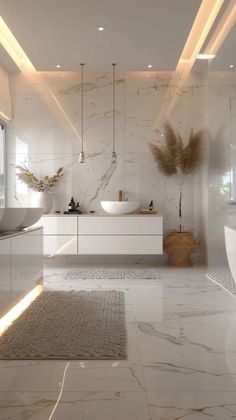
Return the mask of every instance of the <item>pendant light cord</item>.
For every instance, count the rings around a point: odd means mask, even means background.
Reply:
[[[113,152],[115,152],[115,68],[116,64],[114,63],[112,64],[113,68]]]
[[[84,133],[83,124],[83,101],[84,97],[83,82],[83,69],[84,63],[79,64],[81,65],[81,152],[84,152],[83,141],[83,131]]]

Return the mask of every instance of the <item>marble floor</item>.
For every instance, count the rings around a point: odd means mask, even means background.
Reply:
[[[49,262],[45,268],[45,282],[48,289],[70,290],[107,289],[124,290],[126,298],[126,311],[128,342],[128,359],[123,361],[0,361],[0,420],[180,420],[212,419],[223,420],[236,418],[236,298],[205,278],[205,268],[175,269],[159,267],[160,278],[153,280],[99,280],[65,281],[65,274],[74,267],[65,263]]]

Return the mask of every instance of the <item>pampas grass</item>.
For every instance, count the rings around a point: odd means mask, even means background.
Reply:
[[[166,145],[162,147],[152,144],[149,145],[155,160],[157,162],[159,169],[164,175],[169,176],[176,174],[178,174],[180,170],[184,176],[192,173],[199,169],[203,162],[204,158],[204,130],[200,130],[195,133],[191,131],[187,144],[184,146],[183,140],[179,133],[174,131],[170,124],[167,123],[164,128],[164,132]]]
[[[179,231],[182,232],[182,192],[185,176],[195,172],[202,166],[204,159],[204,144],[205,130],[200,130],[195,133],[192,130],[190,134],[186,146],[179,132],[174,130],[170,124],[166,123],[164,127],[165,145],[161,147],[154,144],[149,144],[152,153],[160,171],[160,172],[169,177],[177,174],[180,191],[179,200],[179,216],[180,222],[179,227]]]

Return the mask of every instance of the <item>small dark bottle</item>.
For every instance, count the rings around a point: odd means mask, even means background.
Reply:
[[[76,207],[76,211],[77,213],[81,213],[80,206],[79,202],[77,202]]]
[[[153,201],[152,199],[149,205],[149,211],[152,211],[154,207],[153,202]]]
[[[68,206],[69,213],[70,212],[74,212],[76,208],[75,202],[73,197],[72,197],[70,202]]]

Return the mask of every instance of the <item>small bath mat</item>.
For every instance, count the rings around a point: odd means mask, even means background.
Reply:
[[[52,292],[41,293],[35,300],[0,338],[0,359],[16,360],[37,359],[41,360],[52,359],[97,359],[112,359],[117,360],[126,358],[126,338],[124,292],[115,291]]]
[[[65,279],[67,280],[100,279],[159,279],[160,277],[158,271],[154,269],[136,268],[117,269],[111,268],[106,268],[102,269],[98,268],[93,269],[89,268],[88,269],[79,269],[66,273]]]

